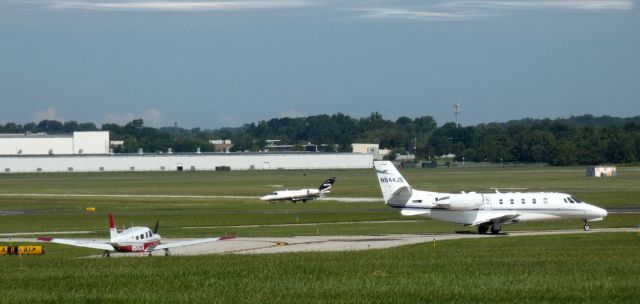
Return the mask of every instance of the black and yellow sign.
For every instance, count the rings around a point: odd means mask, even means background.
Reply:
[[[42,245],[33,245],[31,246],[0,246],[0,255],[39,255],[44,254],[44,249]]]

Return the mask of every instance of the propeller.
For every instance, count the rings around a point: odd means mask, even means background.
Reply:
[[[153,232],[155,234],[157,234],[159,227],[159,220],[158,220],[155,225]]]

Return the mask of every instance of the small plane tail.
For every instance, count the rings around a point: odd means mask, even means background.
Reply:
[[[409,184],[390,161],[374,161],[374,165],[385,203],[391,205],[404,205],[410,198],[413,190]]]
[[[328,193],[330,190],[335,181],[335,177],[333,177],[326,179],[320,186],[318,189],[319,189],[321,193]]]
[[[108,214],[109,224],[110,238],[112,242],[118,235],[117,229],[115,223],[112,213],[110,213]]]

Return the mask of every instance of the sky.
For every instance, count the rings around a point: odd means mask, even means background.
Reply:
[[[395,0],[184,0],[0,0],[0,123],[12,122],[23,123],[48,119],[69,121],[124,124],[136,118],[143,118],[146,125],[211,128],[232,127],[273,118],[342,113],[359,119],[377,111],[387,118],[433,116],[440,125],[454,120],[452,104],[461,104],[460,124],[466,125],[526,118],[555,118],[586,114],[627,117],[640,115],[640,15],[637,2],[628,0]]]

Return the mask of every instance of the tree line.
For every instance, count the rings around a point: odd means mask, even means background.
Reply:
[[[99,129],[94,123],[62,122],[49,120],[21,125],[14,123],[0,124],[0,133],[10,133],[45,132],[49,134],[68,133],[75,131],[109,131],[111,139],[124,141],[124,145],[116,148],[114,152],[134,153],[140,148],[147,152],[163,152],[170,148],[175,152],[195,152],[199,147],[202,152],[214,151],[215,147],[209,143],[209,139],[231,139],[234,145],[231,151],[265,151],[268,139],[280,139],[281,143],[295,145],[294,149],[303,149],[302,145],[309,143],[318,144],[321,152],[350,152],[352,143],[377,143],[382,148],[392,150],[392,155],[413,153],[419,161],[446,154],[454,154],[457,161],[545,163],[556,165],[579,165],[609,163],[632,163],[640,160],[640,116],[625,118],[585,115],[559,119],[525,119],[506,122],[461,126],[451,122],[438,126],[433,117],[423,116],[415,118],[401,117],[395,120],[387,120],[377,111],[364,118],[355,118],[339,113],[331,115],[320,115],[296,118],[277,118],[246,124],[241,127],[209,130],[168,127],[156,128],[145,126],[142,119],[136,119],[123,126],[111,123],[102,125]]]

